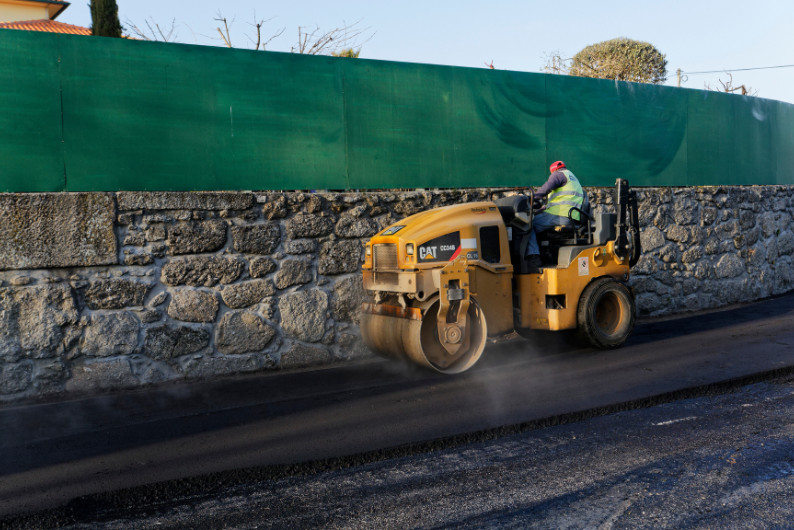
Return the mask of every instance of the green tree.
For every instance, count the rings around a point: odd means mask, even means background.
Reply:
[[[337,57],[358,58],[360,54],[360,49],[355,51],[352,47],[350,48],[342,49],[338,51],[331,52],[331,55]]]
[[[576,76],[658,84],[664,83],[667,76],[667,61],[665,56],[651,44],[622,37],[594,44],[586,47],[577,53],[570,61],[567,73]]]
[[[116,0],[91,0],[90,4],[90,8],[92,20],[92,33],[94,36],[115,37],[121,37],[122,30],[118,15],[118,8]]]

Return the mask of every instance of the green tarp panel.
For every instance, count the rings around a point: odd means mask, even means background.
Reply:
[[[64,68],[82,73],[64,80],[64,117],[70,190],[105,189],[110,182],[115,189],[191,190],[196,189],[325,188],[345,187],[345,168],[341,82],[332,58],[319,58],[321,63],[285,54],[267,54],[245,51],[231,55],[227,49],[176,45],[166,46],[109,39],[90,39],[102,43],[92,51],[90,70],[80,65],[86,60],[83,54],[64,46]],[[68,45],[82,47],[83,41],[73,39]]]
[[[39,39],[34,33],[15,30],[0,30],[0,191],[27,191],[31,192],[62,191],[66,189],[65,170],[63,158],[61,99],[58,54],[45,48],[54,44],[54,38]]]
[[[612,185],[616,177],[628,177],[634,186],[749,184],[794,184],[794,105],[764,99],[695,90],[541,74],[315,56],[4,30],[0,32],[0,191],[316,189],[518,186],[543,183],[550,162],[563,158],[586,185]]]
[[[516,185],[527,184],[527,175],[534,169],[539,170],[545,165],[543,107],[544,75],[529,76],[508,72],[373,61],[345,60],[344,66],[346,120],[350,181],[352,188],[461,187]],[[531,108],[533,101],[541,107],[539,111]]]
[[[774,124],[777,120],[777,110],[780,106],[777,102],[756,98],[750,98],[721,93],[702,91],[692,91],[689,95],[689,133],[688,156],[689,184],[694,185],[735,185],[761,183],[772,184],[778,182],[773,174],[776,154],[780,150],[776,141],[780,139],[773,134]]]
[[[685,91],[645,84],[629,83],[561,76],[547,76],[547,102],[551,110],[547,119],[547,147],[550,159],[563,159],[586,185],[613,186],[616,178],[628,178],[633,185],[650,185],[685,184],[687,157],[687,103]]]
[[[776,184],[794,184],[794,105],[785,104],[777,102],[770,102],[776,113],[769,118],[772,122],[771,131],[772,138],[774,142],[775,164],[768,164],[771,173],[767,178],[776,178]],[[765,161],[759,161],[761,168],[765,167]]]

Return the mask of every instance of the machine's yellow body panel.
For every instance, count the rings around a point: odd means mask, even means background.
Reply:
[[[487,321],[489,335],[504,333],[513,329],[512,292],[511,284],[513,269],[510,259],[506,230],[496,206],[490,201],[443,207],[416,214],[398,222],[370,240],[363,270],[364,288],[371,291],[409,294],[421,301],[427,300],[440,290],[440,269],[454,258],[466,257],[470,281],[468,288],[472,297],[478,301]],[[454,233],[458,234],[457,254],[453,253],[449,260],[441,259],[443,252],[439,245],[426,245],[424,252],[437,252],[437,260],[427,259],[422,250],[424,244]],[[480,250],[484,247],[480,232],[485,226],[496,240],[488,242],[498,257],[490,262],[484,260]],[[406,254],[407,245],[413,245],[413,255]],[[385,236],[392,227],[405,227]],[[389,261],[384,267],[383,260]]]
[[[537,330],[557,330],[574,329],[578,326],[577,317],[578,302],[582,293],[589,283],[597,278],[608,276],[622,281],[628,278],[629,264],[620,260],[614,254],[613,241],[606,245],[588,248],[579,253],[567,268],[543,268],[540,274],[527,274],[517,275],[517,283],[520,299],[520,317],[519,327]]]

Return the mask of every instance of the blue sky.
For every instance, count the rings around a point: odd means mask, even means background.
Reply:
[[[560,0],[549,2],[492,0],[488,2],[413,0],[390,2],[351,0],[342,2],[294,0],[280,3],[245,0],[195,0],[188,2],[153,0],[117,0],[122,24],[144,27],[147,20],[169,28],[173,19],[178,43],[223,46],[216,29],[219,12],[231,22],[232,43],[237,47],[251,47],[255,21],[265,20],[264,33],[272,36],[284,28],[284,33],[269,44],[268,50],[287,51],[297,42],[298,27],[327,30],[355,23],[368,30],[369,40],[363,44],[361,58],[479,67],[491,62],[499,69],[540,72],[548,55],[557,52],[568,58],[587,45],[621,36],[650,42],[668,57],[668,84],[676,85],[676,68],[688,72],[719,70],[713,74],[690,74],[681,86],[702,89],[706,83],[719,88],[719,79],[729,80],[723,71],[794,64],[794,3],[790,0],[757,0],[753,2],[730,0],[669,0],[664,2],[613,0],[590,1]],[[733,71],[733,84],[750,86],[761,97],[794,103],[794,67],[750,71]],[[90,14],[87,0],[75,1],[57,20],[90,27]]]

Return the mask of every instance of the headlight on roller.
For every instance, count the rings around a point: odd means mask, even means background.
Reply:
[[[412,243],[407,243],[405,249],[406,255],[411,256],[415,255],[414,254],[414,244]]]

